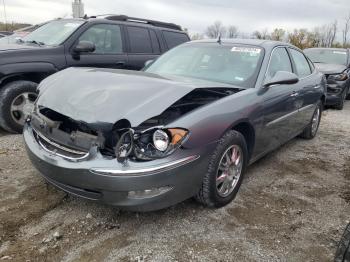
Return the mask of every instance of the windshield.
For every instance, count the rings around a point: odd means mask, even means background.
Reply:
[[[316,63],[320,63],[337,64],[346,65],[347,63],[347,52],[344,50],[321,49],[307,49],[303,51],[311,60],[312,62]]]
[[[55,45],[59,45],[67,39],[78,27],[84,23],[84,21],[74,20],[57,20],[48,23],[40,27],[31,33],[21,39],[25,42],[35,42],[39,44],[57,46]]]
[[[203,43],[194,45],[183,45],[175,48],[163,55],[147,68],[145,70],[146,72],[153,73],[160,75],[171,75],[202,79],[211,81],[231,84],[246,87],[252,87],[255,83],[263,55],[263,50],[259,47],[246,45],[246,46],[239,45],[235,46],[231,46],[216,44],[208,44]]]

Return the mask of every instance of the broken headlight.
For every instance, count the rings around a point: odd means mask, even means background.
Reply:
[[[135,158],[142,160],[149,160],[161,158],[168,156],[176,150],[188,136],[188,131],[184,129],[178,128],[171,128],[167,129],[151,129],[134,136],[133,153]]]
[[[329,75],[329,79],[328,77],[329,80],[340,81],[344,81],[348,79],[348,77],[347,73],[344,72],[344,73],[332,75]]]

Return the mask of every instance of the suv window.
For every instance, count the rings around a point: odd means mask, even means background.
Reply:
[[[144,53],[149,54],[153,53],[150,34],[148,29],[139,27],[129,26],[127,27],[130,43],[130,49],[131,53]]]
[[[268,70],[268,76],[272,78],[276,73],[278,71],[283,71],[292,72],[292,67],[290,59],[288,54],[285,48],[281,47],[280,48],[276,48],[273,52],[271,56],[271,58]]]
[[[163,31],[164,38],[169,49],[170,49],[176,46],[189,41],[188,37],[187,35],[183,33],[179,33],[170,31]]]
[[[114,54],[123,53],[123,48],[121,32],[120,26],[116,25],[108,24],[97,24],[99,25],[94,25],[88,29],[80,36],[79,41],[89,41],[95,44],[96,48],[94,52],[96,54]]]
[[[299,77],[303,77],[307,76],[311,74],[311,71],[310,66],[305,56],[300,52],[294,49],[290,48],[290,52],[296,67],[296,73]]]

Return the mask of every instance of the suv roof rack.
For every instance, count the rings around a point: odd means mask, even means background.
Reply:
[[[145,19],[139,18],[131,17],[124,15],[104,15],[104,18],[108,20],[119,21],[127,21],[139,23],[149,24],[155,26],[172,29],[182,31],[182,27],[173,23],[169,23],[158,21]],[[94,16],[90,18],[96,18],[99,16]]]

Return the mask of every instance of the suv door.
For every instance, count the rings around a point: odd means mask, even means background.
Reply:
[[[262,148],[264,152],[271,150],[290,139],[291,137],[292,130],[295,129],[294,124],[298,109],[295,104],[295,98],[298,87],[296,84],[287,85],[286,84],[267,87],[269,88],[262,88],[263,98],[264,127],[262,145],[257,148]],[[285,47],[277,47],[272,51],[268,68],[266,74],[266,80],[270,79],[279,71],[293,72],[292,64],[288,53]],[[257,153],[263,153],[262,151]]]
[[[159,46],[159,41],[155,32],[153,29],[149,29],[145,27],[131,26],[126,26],[127,36],[129,49],[128,47],[128,58],[129,60],[127,68],[133,70],[139,70],[143,68],[145,64],[145,62],[149,60],[153,60],[158,57],[161,53],[160,44]]]
[[[93,67],[116,68],[125,68],[127,61],[127,56],[124,50],[123,35],[121,26],[117,24],[94,24],[86,30],[80,35],[78,39],[71,48],[69,54],[67,54],[67,62],[68,66],[80,66]],[[95,51],[90,53],[82,53],[78,54],[74,53],[74,47],[81,41],[88,41],[94,43],[96,47]]]
[[[298,117],[296,118],[294,131],[295,130],[295,136],[304,129],[310,122],[313,114],[316,107],[316,104],[319,99],[318,95],[314,89],[321,88],[316,77],[312,77],[312,69],[309,62],[303,53],[293,48],[288,48],[292,59],[293,64],[295,68],[295,72],[299,78],[299,82],[297,83],[298,89],[296,94],[295,101],[296,106],[299,111]]]

